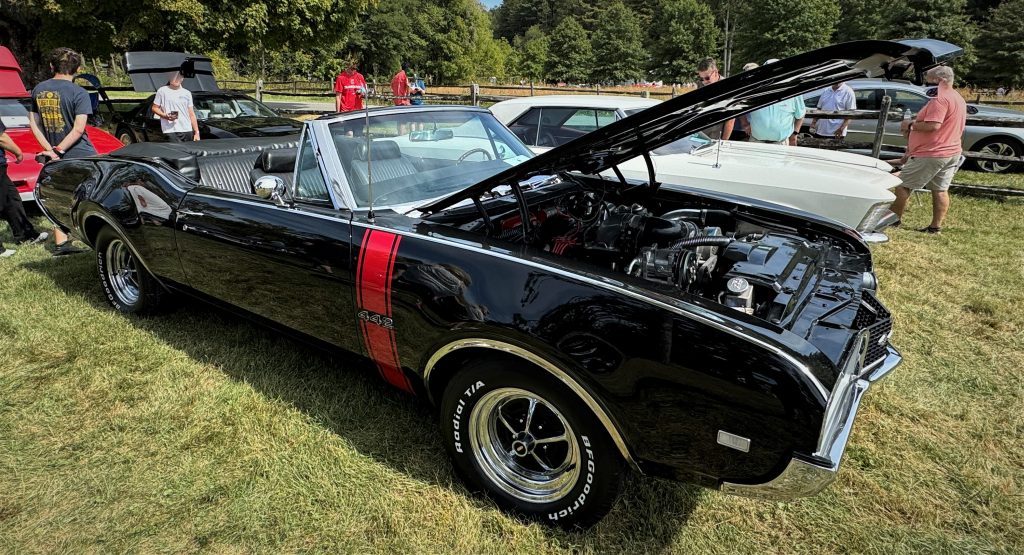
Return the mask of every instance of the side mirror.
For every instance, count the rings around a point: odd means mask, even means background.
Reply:
[[[289,204],[290,196],[284,181],[279,177],[271,175],[266,175],[257,179],[253,185],[253,190],[256,195],[262,199],[269,199],[274,201],[277,206],[285,206]]]

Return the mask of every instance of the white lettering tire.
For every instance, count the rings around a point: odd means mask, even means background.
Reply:
[[[444,441],[458,474],[472,491],[485,491],[500,507],[529,518],[568,528],[587,527],[597,522],[611,509],[621,492],[625,471],[624,461],[598,419],[572,391],[534,366],[505,357],[471,361],[451,379],[445,390],[441,405],[441,428]]]

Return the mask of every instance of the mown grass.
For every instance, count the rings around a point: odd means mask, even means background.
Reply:
[[[1024,225],[1019,204],[955,197],[945,233],[934,237],[911,231],[928,223],[928,197],[916,196],[903,228],[893,231],[892,242],[875,247],[882,297],[895,314],[895,342],[906,357],[905,364],[867,395],[838,481],[820,496],[791,503],[753,501],[677,483],[639,477],[630,480],[624,499],[602,523],[586,533],[568,533],[518,521],[457,484],[438,438],[434,415],[428,407],[383,385],[371,372],[197,303],[185,302],[160,317],[132,318],[113,313],[103,299],[90,254],[52,260],[41,247],[23,248],[0,268],[0,553],[107,552],[583,553],[1024,553],[1024,316]]]
[[[954,183],[972,185],[1012,189],[1024,189],[1024,171],[1018,171],[1002,174],[994,174],[985,172],[966,170],[958,170],[953,181]]]

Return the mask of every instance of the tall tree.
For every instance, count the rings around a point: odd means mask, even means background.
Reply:
[[[836,29],[836,42],[844,42],[858,40],[883,38],[889,36],[892,4],[889,0],[846,0],[840,3],[841,13]]]
[[[550,40],[547,73],[549,79],[553,81],[562,81],[578,83],[587,81],[590,73],[590,66],[593,61],[593,55],[590,40],[585,29],[573,17],[566,17],[554,30]]]
[[[1024,87],[1024,0],[1004,0],[992,13],[982,27],[977,44],[978,62],[973,73],[976,81],[993,86],[1010,86],[1016,89]]]
[[[522,36],[523,30],[539,24],[545,31],[550,30],[551,8],[547,0],[506,0],[494,10],[495,32],[497,36],[511,40],[517,36]]]
[[[754,61],[760,63],[769,58],[782,58],[829,44],[840,14],[839,5],[833,0],[764,0],[748,4],[742,16],[742,25],[737,32],[737,42],[743,62]]]
[[[599,82],[614,83],[641,79],[645,76],[642,69],[646,66],[647,54],[643,46],[643,32],[636,14],[620,2],[615,2],[603,13],[592,36],[592,44],[595,62],[593,69],[593,78]]]
[[[661,0],[655,4],[659,21],[659,26],[651,26],[651,31],[648,38],[647,49],[650,54],[650,71],[655,78],[678,82],[686,80],[695,72],[697,64],[702,58],[715,55],[719,33],[714,15],[708,6],[695,0]]]
[[[515,49],[519,51],[518,61],[519,65],[517,69],[520,76],[535,80],[543,79],[548,56],[549,40],[546,34],[540,25],[534,25],[528,29],[522,37],[516,37]]]
[[[966,53],[954,63],[959,72],[965,72],[973,63],[975,56],[972,44],[977,32],[976,27],[971,21],[966,9],[968,0],[903,0],[891,8],[890,17],[891,25],[886,38],[932,38],[946,41],[964,47]]]

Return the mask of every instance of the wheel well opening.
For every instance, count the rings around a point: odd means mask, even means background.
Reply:
[[[97,236],[100,231],[106,224],[99,216],[92,216],[87,218],[83,224],[83,231],[85,238],[89,243],[90,245],[95,246]]]
[[[426,385],[430,398],[434,404],[438,404],[443,396],[445,388],[453,376],[470,360],[482,359],[514,361],[531,367],[535,370],[541,370],[532,363],[515,355],[480,347],[468,347],[453,351],[445,356],[436,363],[430,372],[429,381]]]

